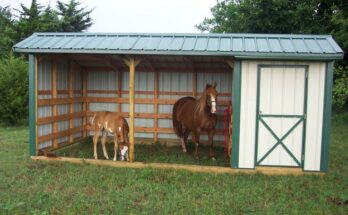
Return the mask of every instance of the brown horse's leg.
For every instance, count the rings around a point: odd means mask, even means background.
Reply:
[[[216,160],[215,157],[214,143],[213,141],[214,131],[210,131],[208,134],[208,140],[211,146],[210,149],[210,156],[212,160]]]
[[[199,153],[198,149],[199,143],[199,134],[195,132],[193,132],[192,135],[193,142],[195,143],[195,151],[194,156],[197,160],[199,157]]]
[[[99,129],[95,129],[94,137],[93,138],[94,152],[94,158],[97,159],[98,159],[97,152],[97,144],[99,137],[100,132]]]
[[[107,159],[109,159],[106,148],[106,140],[107,134],[106,130],[104,130],[102,136],[102,145],[104,157]]]
[[[185,129],[183,133],[183,137],[181,139],[182,148],[184,153],[188,152],[187,151],[186,147],[187,141],[188,135],[189,137],[190,130]]]

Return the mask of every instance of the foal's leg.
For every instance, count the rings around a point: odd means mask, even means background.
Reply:
[[[113,160],[116,161],[117,159],[118,147],[117,134],[115,134],[114,137],[114,156]]]
[[[107,131],[103,131],[102,141],[103,153],[105,158],[108,159],[109,159],[106,149],[106,143]]]
[[[94,152],[94,158],[97,159],[98,159],[97,152],[97,143],[99,138],[100,130],[95,130],[94,136],[93,138]]]
[[[214,131],[210,131],[208,134],[208,140],[211,146],[210,149],[210,156],[212,160],[216,160],[215,156],[214,143],[213,141]]]

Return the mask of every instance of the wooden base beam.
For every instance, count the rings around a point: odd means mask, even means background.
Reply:
[[[149,168],[161,169],[170,170],[184,170],[192,172],[201,173],[227,174],[253,174],[276,175],[306,175],[310,174],[315,175],[325,175],[321,172],[306,172],[299,168],[290,168],[268,167],[259,167],[254,170],[252,169],[234,169],[227,167],[204,166],[194,165],[177,164],[161,163],[154,163],[132,162],[127,162],[107,160],[82,159],[78,158],[60,157],[53,158],[42,156],[31,156],[32,159],[35,160],[55,162],[67,162],[71,163],[80,164],[86,163],[96,165],[124,168],[140,169]]]

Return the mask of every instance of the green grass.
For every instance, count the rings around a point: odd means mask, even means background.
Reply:
[[[347,214],[348,187],[348,113],[333,116],[333,124],[331,140],[329,173],[323,176],[282,176],[209,174],[195,173],[184,171],[145,169],[135,169],[104,167],[85,164],[51,163],[30,160],[28,153],[28,127],[0,128],[0,214],[151,214],[320,214]],[[137,159],[145,159],[142,161],[174,162],[173,157],[181,155],[179,148],[144,147],[144,151],[137,147],[137,153],[145,153],[141,155],[137,154]],[[201,163],[207,165],[224,165],[222,160],[215,164],[208,161],[203,148],[200,161],[192,160],[189,154],[182,158],[174,161],[192,163]],[[157,149],[171,155],[156,158],[155,153],[150,151]],[[91,150],[81,155],[91,157]],[[89,148],[88,144],[84,146]]]

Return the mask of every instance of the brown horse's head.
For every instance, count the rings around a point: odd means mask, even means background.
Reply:
[[[206,97],[206,102],[207,104],[210,108],[212,114],[215,114],[216,112],[217,97],[218,93],[216,90],[217,83],[215,81],[214,85],[207,84],[206,87],[205,93]]]

